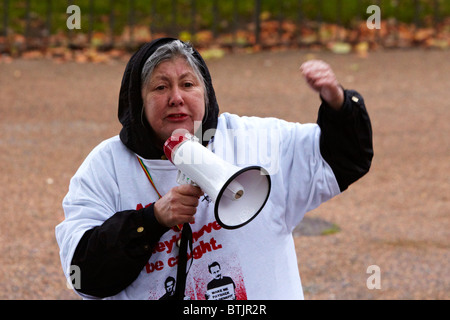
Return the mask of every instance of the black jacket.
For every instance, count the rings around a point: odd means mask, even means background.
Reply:
[[[160,225],[155,218],[152,204],[146,208],[118,212],[102,224],[86,232],[78,244],[72,259],[72,265],[77,265],[81,271],[81,282],[79,292],[96,297],[105,297],[115,295],[124,289],[135,280],[149,259],[154,246],[165,232],[170,229]],[[356,91],[345,90],[345,99],[343,107],[340,111],[335,111],[323,101],[320,107],[317,122],[321,129],[320,149],[323,157],[331,167],[342,191],[369,171],[373,155],[371,123],[362,98]],[[160,159],[163,154],[162,149],[153,143],[153,130],[145,119],[140,119],[143,102],[141,96],[141,71],[146,60],[160,46],[175,39],[162,38],[144,45],[132,56],[126,67],[120,89],[118,117],[123,127],[120,133],[120,140],[131,150],[146,159]],[[209,71],[204,60],[195,49],[195,56],[203,67],[201,71],[205,80],[209,100],[208,111],[202,125],[203,133],[207,130],[216,128],[219,111]],[[146,231],[141,233],[135,233],[138,226],[143,226]]]

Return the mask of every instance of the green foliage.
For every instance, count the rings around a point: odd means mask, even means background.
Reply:
[[[103,32],[109,32],[112,26],[114,33],[119,34],[132,20],[135,25],[151,25],[156,31],[203,29],[211,29],[215,27],[220,31],[229,31],[233,25],[233,19],[237,16],[237,28],[253,21],[255,14],[255,0],[132,0],[126,1],[104,0],[75,0],[71,1],[51,0],[2,0],[0,4],[0,30],[3,30],[4,19],[7,15],[9,29],[18,33],[23,33],[26,27],[27,2],[29,4],[30,20],[44,25],[50,23],[52,33],[66,30],[67,8],[70,2],[80,7],[81,11],[82,28],[81,32],[87,32],[92,24],[92,30]],[[348,26],[356,19],[365,19],[368,15],[365,9],[372,4],[379,4],[383,18],[396,17],[399,21],[410,22],[415,22],[416,16],[422,21],[427,17],[433,17],[435,0],[420,0],[417,9],[414,0],[286,0],[261,0],[261,17],[272,19],[282,18],[289,21],[310,20],[316,20],[331,23],[338,23]],[[438,0],[440,19],[450,16],[450,0]],[[132,3],[134,7],[134,15],[129,14]],[[191,21],[195,15],[195,24]],[[8,2],[8,8],[4,7]],[[113,21],[109,20],[113,16]]]
[[[335,224],[332,225],[332,226],[326,229],[321,232],[321,235],[330,235],[340,232],[341,230],[339,226]]]

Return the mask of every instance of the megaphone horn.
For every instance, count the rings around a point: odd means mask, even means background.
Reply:
[[[255,165],[241,168],[228,163],[199,143],[197,138],[189,134],[172,136],[164,143],[164,152],[166,156],[179,170],[179,183],[183,180],[187,183],[192,183],[198,185],[210,198],[215,203],[214,214],[217,221],[224,229],[235,229],[244,226],[258,215],[266,203],[270,193],[271,185],[270,175],[263,167]]]

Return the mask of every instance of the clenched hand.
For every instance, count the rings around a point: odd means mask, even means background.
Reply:
[[[199,188],[188,184],[184,184],[173,188],[154,204],[154,213],[155,217],[160,224],[167,227],[171,227],[180,224],[195,222],[194,214],[195,216],[199,202],[199,198],[205,193]]]
[[[301,65],[300,70],[305,78],[306,82],[310,85],[310,87],[321,95],[322,99],[326,101],[332,108],[339,110],[342,106],[344,102],[344,93],[342,88],[339,84],[333,71],[329,65],[323,61],[319,60],[312,60],[306,62]]]

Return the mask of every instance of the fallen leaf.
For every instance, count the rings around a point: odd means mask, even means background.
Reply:
[[[333,53],[340,54],[347,54],[351,52],[352,48],[350,44],[345,42],[332,42],[334,43],[330,43],[328,47]]]

